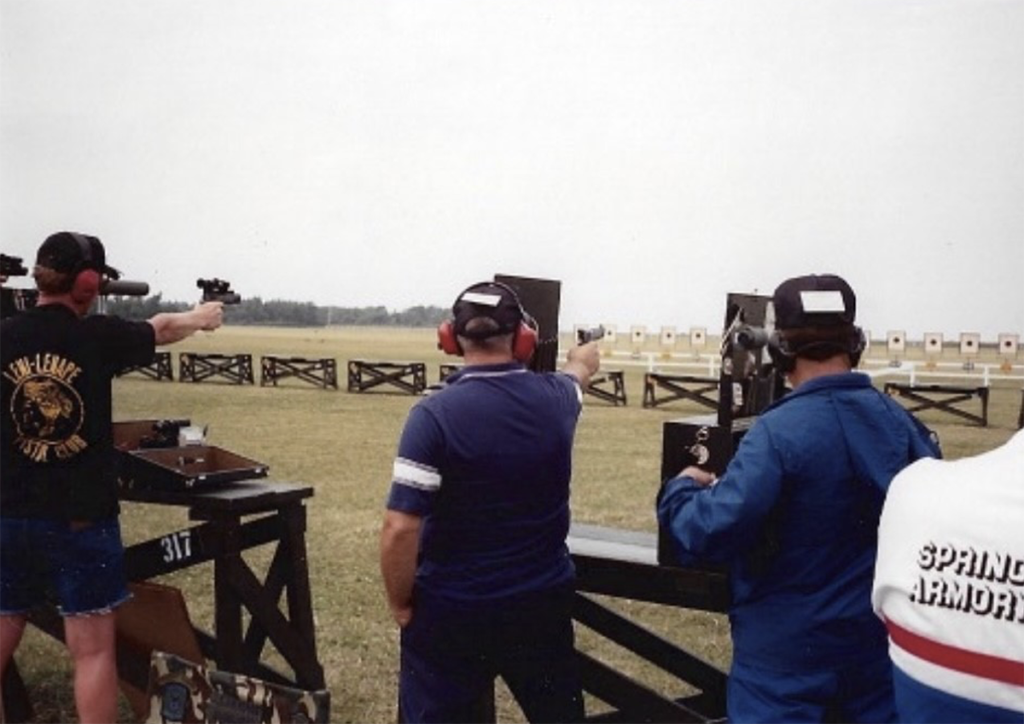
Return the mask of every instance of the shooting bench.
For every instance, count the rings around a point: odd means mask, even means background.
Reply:
[[[724,722],[727,673],[598,602],[588,593],[677,607],[724,613],[728,609],[730,598],[727,573],[723,570],[660,566],[657,561],[657,535],[576,523],[571,526],[567,542],[576,568],[577,579],[573,615],[575,622],[689,686],[696,692],[683,697],[662,693],[577,648],[583,690],[613,709],[592,714],[585,720],[593,722]],[[496,722],[493,691],[477,702],[478,722]]]
[[[205,354],[183,352],[179,353],[180,380],[197,383],[215,377],[220,377],[236,384],[254,384],[254,379],[252,365],[252,356],[248,354]]]
[[[294,356],[263,355],[261,359],[261,369],[260,382],[261,386],[272,385],[276,387],[279,380],[293,377],[318,387],[338,389],[336,362],[334,358],[312,359]]]
[[[415,395],[421,394],[426,389],[426,364],[418,362],[371,361],[357,359],[348,361],[348,392],[363,392],[381,385],[389,385],[401,391]]]
[[[623,370],[603,372],[592,378],[590,385],[585,391],[589,394],[614,405],[627,405],[627,397],[625,387]]]
[[[646,373],[644,380],[644,390],[643,407],[652,408],[673,401],[683,399],[692,401],[709,408],[717,410],[718,406],[717,394],[719,387],[719,379],[706,377],[670,375],[655,373]],[[657,392],[659,388],[669,391],[667,395],[657,398]],[[715,396],[709,395],[713,391]]]
[[[911,413],[933,408],[980,425],[987,426],[989,393],[989,387],[974,387],[950,386],[935,384],[925,385],[887,382],[884,387],[884,392],[890,396],[904,398],[911,403],[907,408]],[[976,396],[981,402],[981,414],[976,414],[954,406],[960,403],[972,400]]]
[[[138,373],[145,377],[158,381],[163,380],[173,381],[173,375],[171,353],[167,351],[157,351],[152,362],[147,365],[139,365],[131,367],[122,372],[117,376],[124,376],[133,373]]]
[[[213,562],[214,633],[193,629],[203,656],[215,662],[218,669],[298,689],[321,690],[325,687],[324,673],[317,654],[305,541],[306,513],[303,501],[314,494],[310,486],[250,479],[222,487],[193,491],[154,488],[121,490],[121,499],[135,502],[186,507],[196,525],[129,546],[125,550],[126,575],[130,582],[141,582],[204,563]],[[137,691],[146,692],[150,671],[149,652],[118,641],[118,677]],[[13,665],[4,680],[5,702],[12,717],[31,716],[31,701]],[[63,640],[63,622],[54,607],[34,610],[29,621],[52,637]],[[265,545],[275,546],[270,564],[262,581],[242,556],[245,551]],[[269,642],[294,673],[290,676],[263,662],[263,652]],[[164,622],[149,615],[149,626],[160,627]],[[248,612],[248,624],[243,632],[243,609]],[[21,717],[9,721],[28,721]]]

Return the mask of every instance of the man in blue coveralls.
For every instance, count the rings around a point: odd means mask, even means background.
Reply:
[[[658,502],[658,521],[670,531],[680,563],[713,562],[729,565],[732,601],[729,611],[734,652],[726,694],[730,722],[808,722],[812,721],[883,722],[896,720],[885,628],[873,613],[870,600],[879,517],[886,490],[894,475],[915,459],[940,455],[928,431],[897,403],[874,388],[868,375],[852,372],[865,345],[862,331],[855,326],[856,296],[844,279],[833,275],[808,275],[787,280],[774,291],[775,328],[769,351],[793,390],[764,410],[746,434],[720,479],[693,465],[668,482]]]
[[[492,281],[469,286],[455,301],[452,318],[439,327],[439,346],[448,353],[464,355],[465,366],[447,378],[443,387],[412,407],[399,443],[381,536],[381,566],[389,607],[402,632],[398,714],[403,722],[461,722],[478,720],[480,702],[501,675],[530,722],[580,721],[585,713],[575,657],[571,610],[575,573],[567,547],[572,446],[584,388],[600,366],[596,342],[572,348],[560,373],[533,373],[525,365],[535,349],[537,330],[511,288]]]

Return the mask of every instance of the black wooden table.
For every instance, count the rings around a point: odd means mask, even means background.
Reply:
[[[314,494],[310,486],[254,479],[204,491],[190,491],[147,489],[122,491],[122,499],[142,503],[186,507],[190,518],[200,524],[128,546],[124,552],[127,580],[136,583],[208,562],[213,562],[214,632],[194,629],[204,656],[216,663],[216,668],[299,689],[316,691],[325,689],[324,670],[318,659],[305,543],[306,515],[304,501]],[[148,655],[118,643],[118,677],[142,692],[147,688],[150,661]],[[12,662],[3,681],[9,721],[18,721],[32,713],[31,697]],[[63,641],[63,622],[53,606],[34,610],[29,621],[49,635]],[[264,545],[275,545],[274,555],[263,581],[241,556],[244,551]],[[264,663],[263,654],[269,643],[293,671],[289,675]],[[249,613],[248,626],[243,629],[243,608]],[[283,594],[287,613],[279,606]]]
[[[324,688],[324,673],[317,654],[305,539],[306,521],[305,500],[314,494],[310,486],[263,480],[247,480],[208,490],[191,491],[148,489],[125,491],[122,499],[143,503],[187,507],[189,518],[200,524],[129,546],[124,554],[128,580],[146,580],[206,562],[213,561],[215,621],[213,634],[196,631],[205,655],[215,661],[219,669],[254,676],[269,681],[311,690]],[[262,582],[242,556],[243,551],[263,545],[275,545],[272,561]],[[290,677],[263,664],[262,653],[270,643],[294,671]],[[243,630],[243,608],[249,612],[249,625]],[[278,605],[283,593],[287,604],[287,615]]]
[[[688,685],[696,693],[682,697],[658,691],[649,683],[632,678],[577,647],[583,691],[609,705],[612,709],[587,716],[587,722],[675,722],[720,723],[725,721],[727,673],[597,601],[590,593],[681,608],[718,612],[726,612],[730,599],[727,574],[724,570],[683,568],[658,565],[657,535],[584,524],[573,524],[567,541],[577,574],[573,619],[599,636]],[[476,721],[495,722],[494,691],[489,691],[476,705]]]

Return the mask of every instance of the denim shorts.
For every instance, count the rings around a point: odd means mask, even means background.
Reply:
[[[54,602],[63,616],[106,613],[130,598],[126,583],[123,563],[124,555],[118,518],[110,518],[78,524],[57,520],[22,518],[0,518],[0,615],[24,614],[39,604]]]

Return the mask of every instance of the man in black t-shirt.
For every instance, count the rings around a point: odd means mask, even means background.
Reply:
[[[117,680],[114,639],[114,608],[128,599],[120,534],[112,429],[111,380],[127,367],[151,363],[157,346],[180,341],[197,331],[217,329],[223,320],[221,302],[201,303],[188,312],[159,314],[141,323],[103,315],[86,316],[109,273],[103,245],[97,237],[63,231],[49,236],[39,249],[33,274],[39,294],[36,306],[0,322],[0,636],[0,672],[4,671],[21,639],[29,609],[54,595],[64,620],[65,639],[74,663],[76,707],[81,721],[113,722],[117,713]]]

